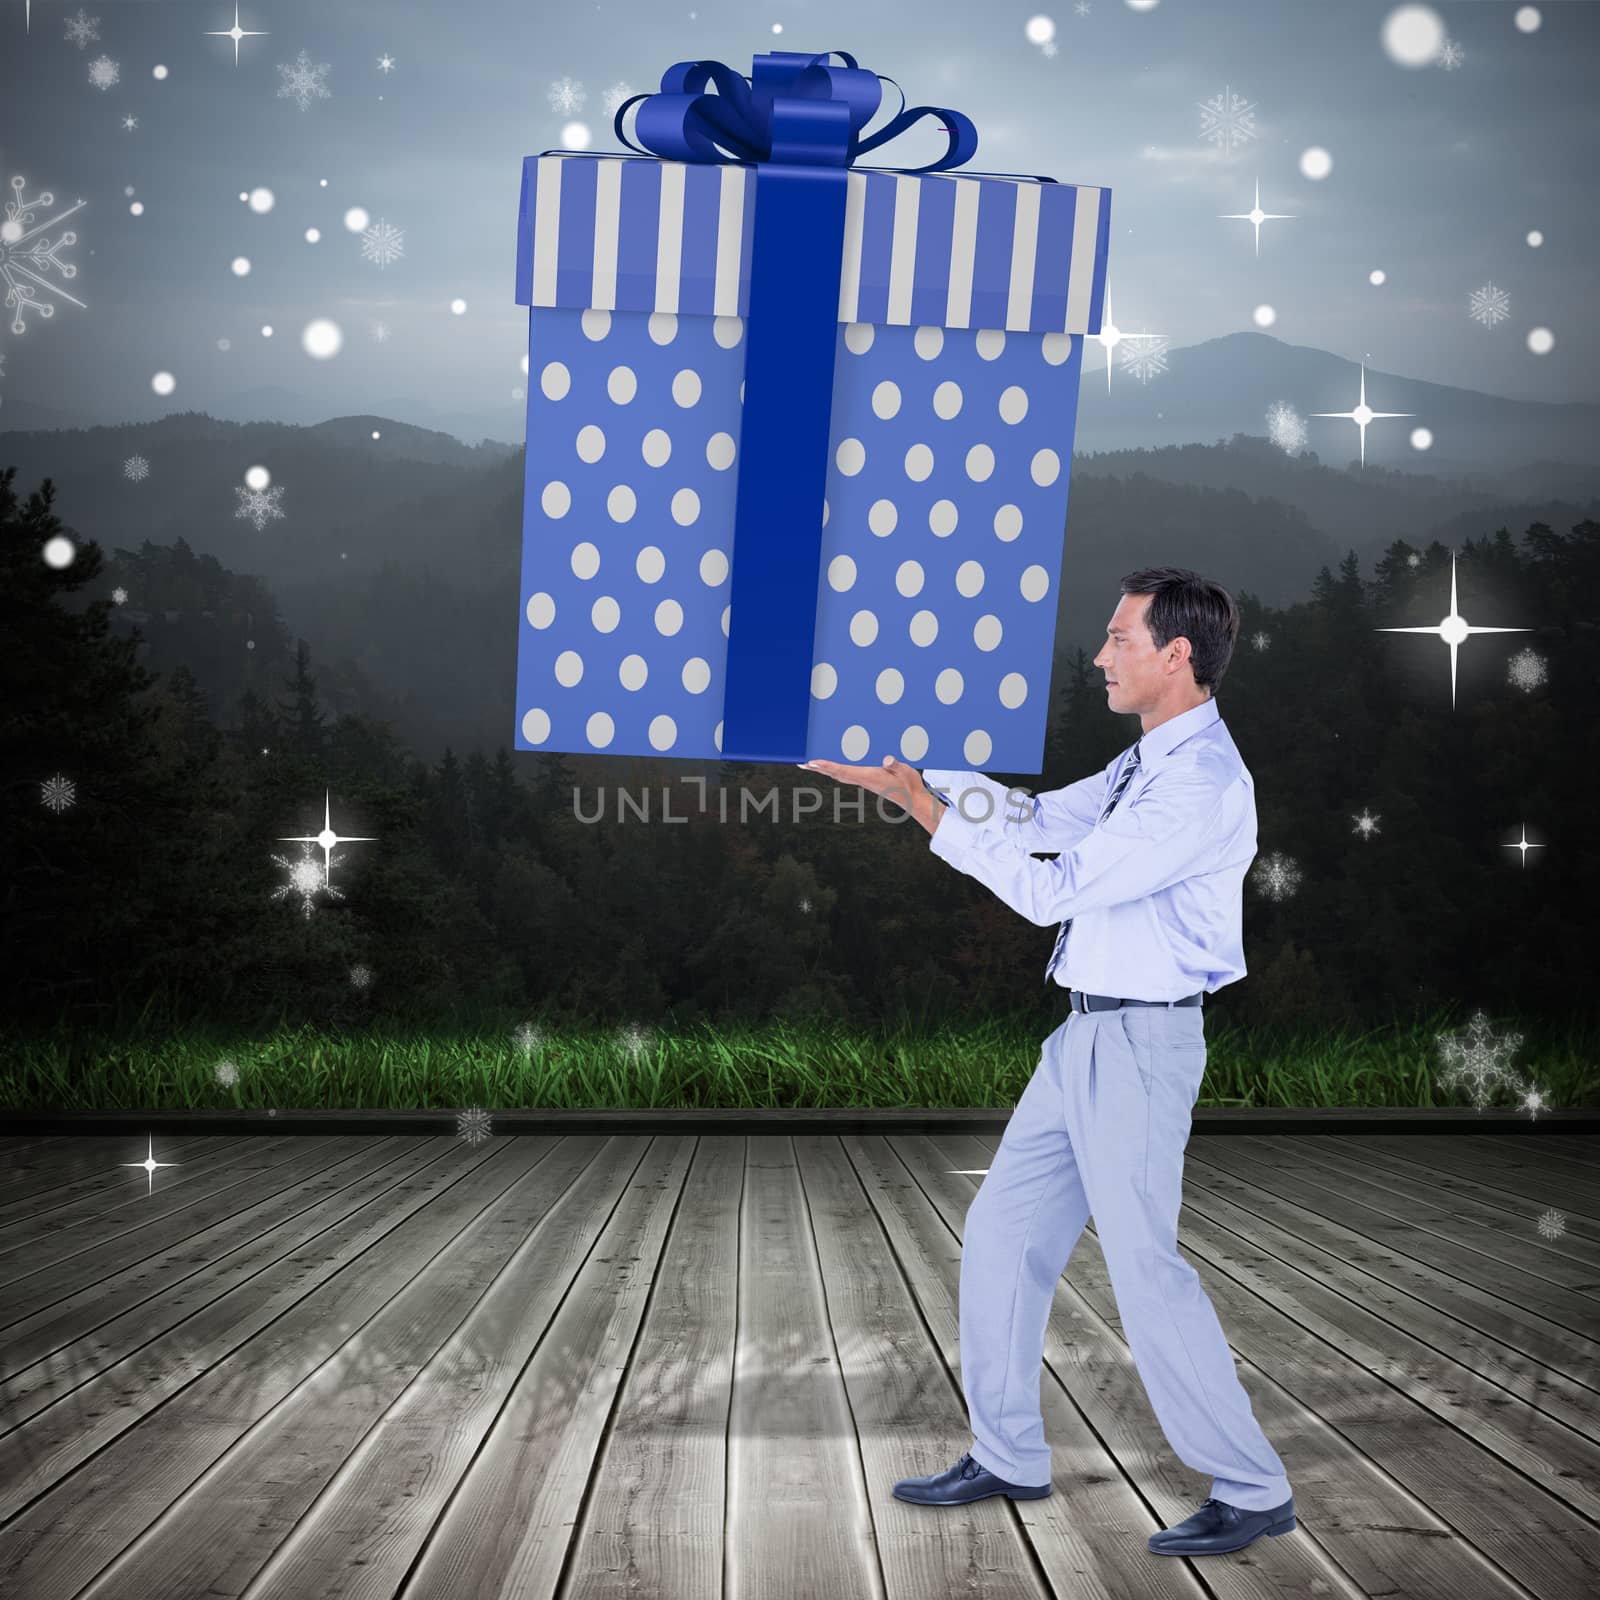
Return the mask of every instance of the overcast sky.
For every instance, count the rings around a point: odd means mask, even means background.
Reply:
[[[33,0],[0,0],[0,202],[52,192],[37,220],[86,201],[45,238],[78,234],[59,254],[77,269],[53,318],[0,319],[0,397],[145,419],[267,384],[326,396],[328,414],[384,410],[385,394],[421,397],[444,409],[503,405],[519,438],[527,314],[513,299],[521,159],[561,144],[567,122],[584,122],[597,150],[615,150],[605,92],[652,90],[673,61],[712,57],[746,73],[755,51],[844,49],[901,84],[909,102],[952,105],[976,121],[981,145],[967,171],[1031,172],[1113,188],[1109,284],[1121,328],[1166,333],[1177,347],[1254,326],[1258,306],[1274,308],[1273,335],[1399,374],[1529,399],[1594,400],[1598,5],[1542,0],[1536,30],[1518,30],[1515,5],[1489,0],[1435,6],[1460,65],[1406,69],[1385,54],[1382,30],[1395,5],[1353,0],[1126,0],[1041,0],[1054,29],[1053,55],[1025,36],[1035,5],[938,0],[308,0],[241,0],[238,25],[267,34],[232,43],[234,0]],[[343,220],[353,206],[400,231],[400,256],[380,268]],[[1206,139],[1202,104],[1229,93],[1246,109],[1230,142]],[[871,164],[918,165],[944,147],[931,130],[871,154]],[[331,360],[306,355],[300,332],[313,317],[337,322],[344,346]],[[1469,315],[1469,296],[1488,285],[1506,294],[1509,316],[1486,325]],[[1259,177],[1261,209],[1294,217],[1261,225],[1259,260],[1250,223],[1217,216],[1251,210]],[[303,110],[281,70],[304,50],[311,73]],[[553,83],[579,83],[585,101],[574,114],[551,105]],[[1304,176],[1301,156],[1318,146],[1333,159],[1325,178]],[[270,188],[274,206],[258,214],[239,195]],[[1529,352],[1533,327],[1551,331],[1549,353]],[[80,10],[97,39],[67,37]],[[166,399],[150,388],[158,370],[177,382]]]

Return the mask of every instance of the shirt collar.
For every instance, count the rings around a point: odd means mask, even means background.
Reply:
[[[1215,697],[1208,697],[1205,701],[1167,720],[1148,732],[1139,736],[1140,763],[1144,767],[1165,756],[1181,743],[1220,719]]]

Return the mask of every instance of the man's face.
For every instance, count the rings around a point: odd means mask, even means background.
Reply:
[[[1145,711],[1157,703],[1169,679],[1159,668],[1165,652],[1155,651],[1145,620],[1154,596],[1147,594],[1123,595],[1108,626],[1107,640],[1093,662],[1107,680],[1108,705],[1113,711],[1135,713]]]

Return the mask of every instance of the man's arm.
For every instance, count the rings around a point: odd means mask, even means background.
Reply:
[[[923,780],[930,791],[957,808],[963,822],[986,842],[1004,841],[1019,854],[1057,852],[1069,849],[1093,829],[1105,801],[1107,784],[1113,762],[1106,770],[1062,788],[1031,797],[1019,789],[1009,791],[977,771],[924,769]],[[981,789],[992,798],[992,808],[985,818],[983,798],[966,792]]]
[[[1053,861],[1037,861],[1011,837],[987,838],[951,808],[938,817],[929,848],[959,870],[977,879],[1013,910],[1043,927],[1086,912],[1147,896],[1182,880],[1211,846],[1233,826],[1241,786],[1220,787],[1214,776],[1191,765],[1158,772],[1136,798],[1120,806],[1100,827],[1093,826]]]

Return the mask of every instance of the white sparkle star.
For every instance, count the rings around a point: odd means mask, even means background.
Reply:
[[[340,842],[377,842],[375,838],[368,836],[340,836],[331,826],[330,800],[329,792],[325,790],[325,826],[316,836],[279,836],[280,842],[300,842],[317,844],[325,850],[325,872],[331,875],[331,849]]]
[[[147,1134],[147,1156],[143,1161],[132,1163],[120,1163],[124,1166],[138,1166],[147,1172],[147,1196],[153,1192],[153,1172],[161,1168],[175,1166],[179,1163],[167,1163],[156,1161],[153,1156],[153,1140]]]
[[[1433,633],[1449,645],[1450,655],[1452,710],[1455,704],[1457,648],[1471,634],[1497,632],[1532,631],[1524,627],[1470,626],[1457,612],[1457,588],[1455,570],[1455,553],[1452,549],[1450,613],[1439,623],[1433,626],[1387,627],[1379,628],[1374,631],[1399,631],[1417,633]]]
[[[206,30],[207,36],[226,36],[232,39],[235,52],[235,66],[239,65],[239,44],[243,37],[263,37],[269,35],[264,31],[243,30],[240,26],[238,5],[236,0],[234,24],[229,30]]]
[[[1219,219],[1239,219],[1252,221],[1255,232],[1255,254],[1259,258],[1259,231],[1261,223],[1265,220],[1295,220],[1294,214],[1272,214],[1263,212],[1260,207],[1259,198],[1259,177],[1255,183],[1255,201],[1251,212],[1239,214],[1219,214]]]
[[[1167,335],[1146,333],[1136,334],[1124,333],[1115,325],[1111,295],[1108,287],[1100,333],[1085,336],[1101,344],[1106,356],[1107,384],[1109,394],[1111,387],[1111,372],[1116,348],[1124,339],[1165,339]]]
[[[1532,848],[1543,848],[1543,844],[1527,840],[1525,823],[1520,824],[1521,836],[1519,840],[1506,843],[1501,847],[1518,849],[1520,853],[1520,864],[1525,868],[1527,851]]]
[[[1358,406],[1351,411],[1339,413],[1311,413],[1310,416],[1347,418],[1354,421],[1360,430],[1361,452],[1361,460],[1364,468],[1364,455],[1365,429],[1371,421],[1380,418],[1404,417],[1414,415],[1407,413],[1379,413],[1371,410],[1366,402],[1364,380],[1364,362],[1361,366],[1360,388]]]

